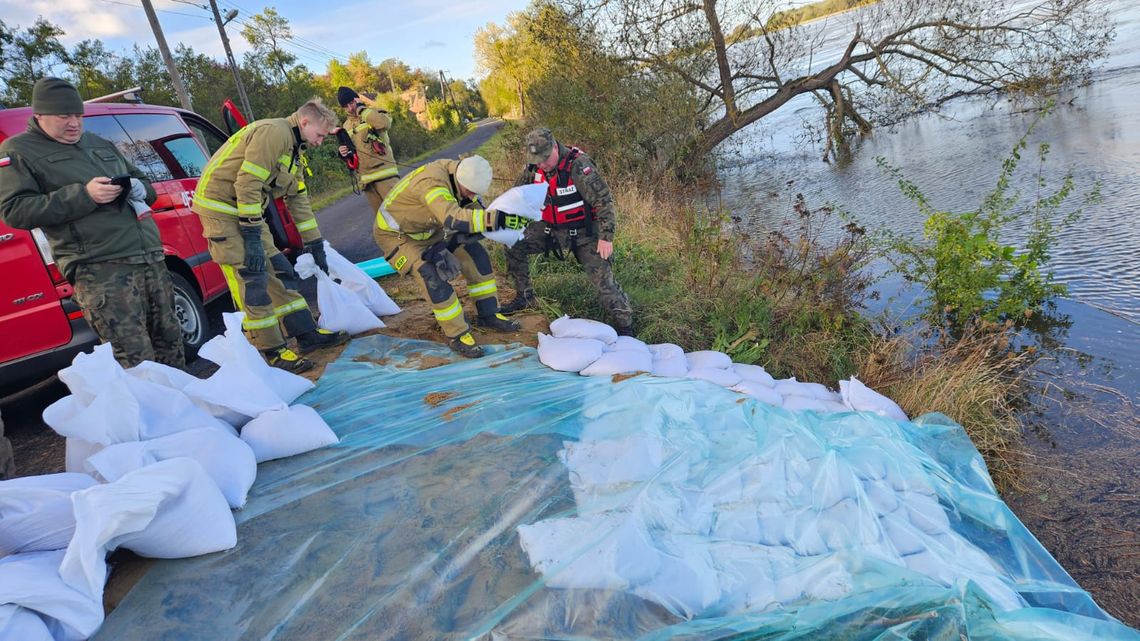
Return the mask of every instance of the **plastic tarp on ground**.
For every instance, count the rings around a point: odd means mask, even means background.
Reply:
[[[238,546],[227,552],[155,564],[107,619],[96,639],[782,639],[1140,639],[1140,634],[1109,618],[1038,543],[994,492],[980,457],[960,427],[937,415],[902,424],[871,415],[795,413],[759,403],[705,381],[650,377],[583,377],[544,368],[530,347],[493,348],[485,359],[456,361],[444,345],[373,336],[355,340],[301,401],[316,408],[340,437],[339,445],[262,464],[245,508],[237,512]]]

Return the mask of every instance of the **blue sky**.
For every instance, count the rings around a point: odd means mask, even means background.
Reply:
[[[290,22],[296,40],[289,48],[313,71],[323,73],[331,57],[343,61],[351,52],[366,51],[373,63],[395,56],[412,66],[444,70],[451,78],[476,78],[473,44],[474,31],[489,22],[504,23],[508,13],[526,8],[527,0],[406,0],[402,2],[303,0],[283,0],[267,4],[262,0],[217,0],[221,14],[237,8],[240,16],[226,28],[237,58],[250,47],[240,35],[240,22],[271,5]],[[136,44],[155,46],[155,41],[139,0],[0,0],[0,15],[8,26],[27,27],[40,15],[67,30],[63,42],[69,47],[84,39],[99,39],[113,52],[121,53]],[[153,0],[168,44],[187,43],[197,51],[221,59],[225,55],[206,0]]]

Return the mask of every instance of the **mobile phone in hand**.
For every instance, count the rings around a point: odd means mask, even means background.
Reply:
[[[118,186],[127,191],[130,189],[131,183],[131,176],[127,173],[122,175],[118,175],[110,178],[110,184]]]

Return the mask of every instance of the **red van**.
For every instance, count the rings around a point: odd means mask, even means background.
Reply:
[[[199,114],[175,108],[134,103],[89,102],[85,106],[84,130],[114,142],[121,152],[150,178],[158,197],[153,209],[175,290],[175,306],[189,355],[212,336],[204,305],[229,292],[220,268],[211,261],[198,217],[189,208],[196,182],[209,158],[229,137]],[[99,340],[71,299],[72,287],[57,270],[42,232],[12,229],[0,222],[0,398],[53,375],[68,364],[79,351],[89,351]],[[276,204],[268,218],[278,246],[291,254],[303,245],[282,202]],[[0,141],[23,132],[32,113],[30,108],[0,109]],[[240,127],[245,121],[228,100],[223,112],[227,125]]]

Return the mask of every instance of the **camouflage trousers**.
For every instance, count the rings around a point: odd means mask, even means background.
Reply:
[[[2,417],[0,417],[0,480],[5,480],[11,478],[15,473],[15,469],[13,452],[10,440],[4,436],[4,426]]]
[[[74,273],[74,300],[82,309],[84,317],[102,341],[112,344],[115,358],[125,367],[131,367],[145,360],[156,361],[182,370],[185,366],[181,327],[175,314],[172,283],[164,262],[146,264],[108,262],[77,264]]]
[[[535,296],[529,272],[529,256],[555,250],[572,252],[597,290],[601,305],[616,327],[631,328],[633,320],[632,308],[627,295],[614,278],[610,260],[602,258],[597,252],[597,236],[582,234],[583,230],[574,230],[551,227],[539,220],[527,226],[522,239],[505,251],[508,270],[518,296]]]

